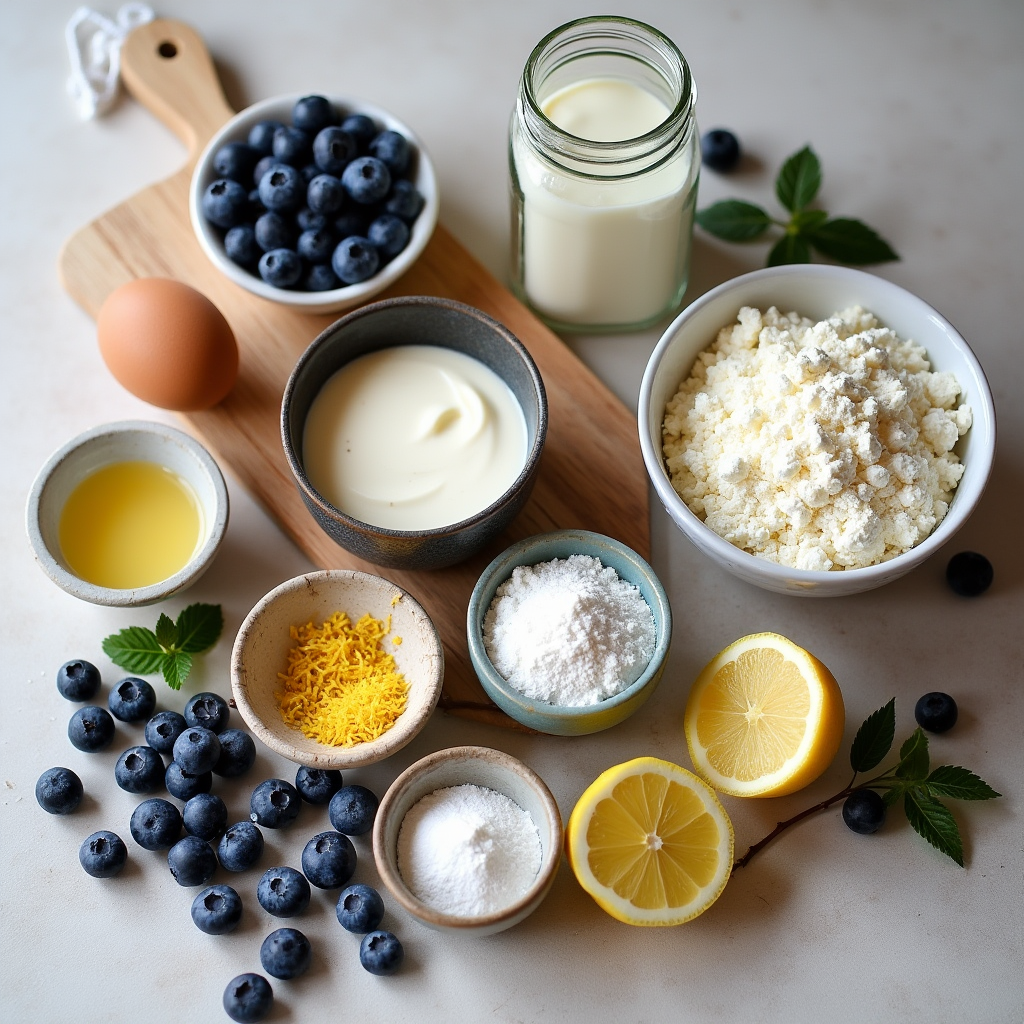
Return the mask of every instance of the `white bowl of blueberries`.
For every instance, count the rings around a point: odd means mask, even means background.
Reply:
[[[257,102],[232,118],[212,137],[197,162],[190,185],[190,217],[200,245],[215,266],[241,287],[259,296],[310,313],[336,312],[363,303],[398,279],[423,251],[437,223],[439,200],[434,168],[421,142],[409,128],[386,111],[363,102],[317,95],[289,95]]]

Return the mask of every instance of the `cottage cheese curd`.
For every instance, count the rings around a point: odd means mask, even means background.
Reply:
[[[689,507],[712,530],[741,549],[794,568],[809,570],[858,568],[882,562],[903,553],[927,537],[943,517],[964,469],[952,448],[972,424],[971,408],[958,402],[962,390],[953,373],[932,371],[923,346],[900,338],[859,306],[844,310],[817,324],[799,314],[743,307],[735,324],[722,328],[715,343],[700,355],[690,375],[667,405],[663,428],[663,450],[673,486]]]

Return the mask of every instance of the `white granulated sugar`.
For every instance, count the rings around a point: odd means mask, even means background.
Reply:
[[[487,788],[470,784],[439,789],[418,800],[402,819],[397,848],[399,873],[408,887],[424,904],[442,912],[462,916],[479,916],[498,912],[512,905],[531,887],[540,869],[542,856],[541,838],[531,815],[508,796]]]
[[[614,569],[593,556],[579,554],[530,566],[516,566],[510,579],[500,586],[485,616],[483,630],[485,649],[494,667],[516,690],[535,700],[563,706],[579,707],[593,705],[623,690],[642,674],[654,654],[656,631],[653,615],[637,587],[620,578]]]
[[[855,568],[880,563],[908,550],[929,535],[943,517],[964,469],[952,447],[973,423],[970,406],[956,404],[962,390],[952,372],[932,372],[924,348],[879,325],[875,316],[855,306],[816,324],[798,314],[742,308],[736,324],[723,328],[713,346],[700,355],[690,375],[667,405],[663,428],[663,450],[674,487],[689,507],[712,530],[738,547],[790,567],[809,570]]]

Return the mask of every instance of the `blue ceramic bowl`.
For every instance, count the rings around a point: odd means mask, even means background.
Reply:
[[[527,502],[535,479],[547,430],[547,400],[541,375],[527,349],[506,327],[473,307],[447,299],[415,296],[393,298],[367,305],[339,319],[320,334],[299,359],[287,383],[282,402],[282,435],[285,454],[302,498],[318,525],[336,542],[354,554],[378,566],[403,569],[434,569],[452,565],[470,557],[504,530]],[[456,350],[479,360],[505,381],[522,408],[527,426],[527,460],[517,479],[496,501],[468,519],[430,530],[402,531],[363,523],[333,506],[313,487],[303,466],[302,445],[304,425],[311,406],[325,381],[342,366],[360,356],[394,346],[411,344],[435,345]]]
[[[467,616],[468,647],[472,665],[488,697],[510,717],[536,731],[558,735],[584,735],[608,729],[629,717],[650,697],[661,678],[669,649],[672,629],[671,609],[664,589],[649,564],[628,546],[610,537],[585,530],[561,530],[527,538],[511,546],[489,564],[480,577],[471,595]],[[623,691],[596,704],[580,707],[556,705],[529,698],[511,686],[497,671],[487,655],[483,637],[483,621],[499,587],[508,580],[516,567],[566,558],[574,554],[591,555],[614,569],[622,579],[636,586],[652,611],[656,629],[656,646],[651,660],[642,675]]]

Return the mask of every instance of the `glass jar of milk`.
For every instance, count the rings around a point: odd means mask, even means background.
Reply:
[[[524,68],[510,130],[510,169],[512,189],[514,285],[518,295],[556,329],[583,331],[635,330],[652,325],[680,305],[687,283],[699,162],[699,142],[694,116],[696,92],[686,60],[671,40],[648,25],[622,17],[590,17],[571,22],[550,33],[536,46]]]

